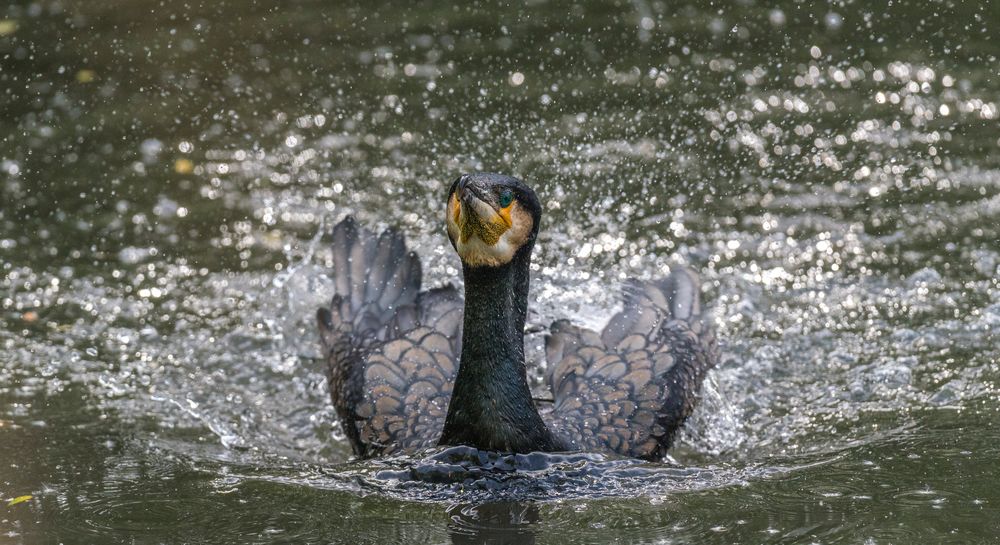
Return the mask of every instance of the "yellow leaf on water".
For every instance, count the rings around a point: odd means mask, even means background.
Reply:
[[[8,502],[8,507],[11,507],[20,503],[26,502],[32,499],[33,496],[29,495],[23,495],[13,499]]]
[[[86,69],[82,69],[77,72],[76,76],[76,80],[80,83],[89,83],[93,81],[96,77],[96,73],[94,70]]]
[[[13,34],[17,30],[18,26],[17,21],[7,19],[3,20],[0,20],[0,36],[5,36]]]
[[[183,174],[189,174],[193,171],[194,167],[193,162],[187,159],[182,159],[175,160],[174,169],[176,173]]]

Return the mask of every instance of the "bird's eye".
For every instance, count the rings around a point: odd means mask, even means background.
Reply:
[[[505,208],[511,204],[514,198],[513,192],[509,189],[505,189],[501,191],[499,198],[499,203],[501,208]]]

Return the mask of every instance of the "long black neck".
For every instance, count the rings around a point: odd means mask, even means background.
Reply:
[[[526,377],[523,336],[526,315],[529,280],[530,248],[529,244],[520,249],[508,264],[497,267],[464,267],[465,291],[465,308],[461,360],[440,444],[445,445],[467,445],[482,449],[509,452],[551,451],[563,449],[544,424],[534,405]]]

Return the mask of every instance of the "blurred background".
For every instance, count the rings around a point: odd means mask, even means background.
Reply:
[[[996,490],[1000,361],[1000,82],[998,74],[1000,7],[988,2],[627,1],[492,3],[261,1],[12,1],[0,13],[0,541],[31,543],[207,542],[480,543],[814,543],[987,542],[1000,533],[1000,497]],[[498,485],[494,491],[386,477],[385,467],[424,467],[426,459],[352,463],[329,404],[312,316],[331,293],[327,231],[347,213],[374,229],[398,225],[424,261],[427,285],[460,281],[457,261],[443,234],[444,197],[451,179],[474,169],[514,174],[536,187],[546,211],[534,261],[528,353],[532,384],[542,388],[544,327],[560,317],[598,328],[614,311],[622,279],[663,275],[672,263],[685,263],[701,273],[722,341],[723,356],[679,445],[662,465],[579,459]]]

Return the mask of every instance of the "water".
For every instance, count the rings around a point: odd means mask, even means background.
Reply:
[[[1000,533],[1000,498],[996,491],[1000,358],[1000,84],[996,76],[1000,14],[990,3],[776,2],[769,3],[533,2],[514,11],[490,2],[460,7],[270,2],[192,4],[102,1],[13,3],[0,12],[0,498],[33,497],[15,505],[0,504],[0,541],[18,543],[216,542],[473,543],[986,543]],[[471,169],[515,173],[534,185],[547,209],[535,261],[528,350],[534,384],[542,384],[544,326],[562,316],[598,328],[614,310],[621,279],[656,276],[678,261],[701,272],[723,344],[723,361],[709,378],[702,405],[663,465],[579,455],[470,462],[478,453],[432,451],[415,457],[352,463],[328,403],[312,316],[331,293],[325,231],[348,212],[370,227],[401,226],[422,258],[430,285],[456,280],[457,262],[443,235],[444,190],[457,174]]]

